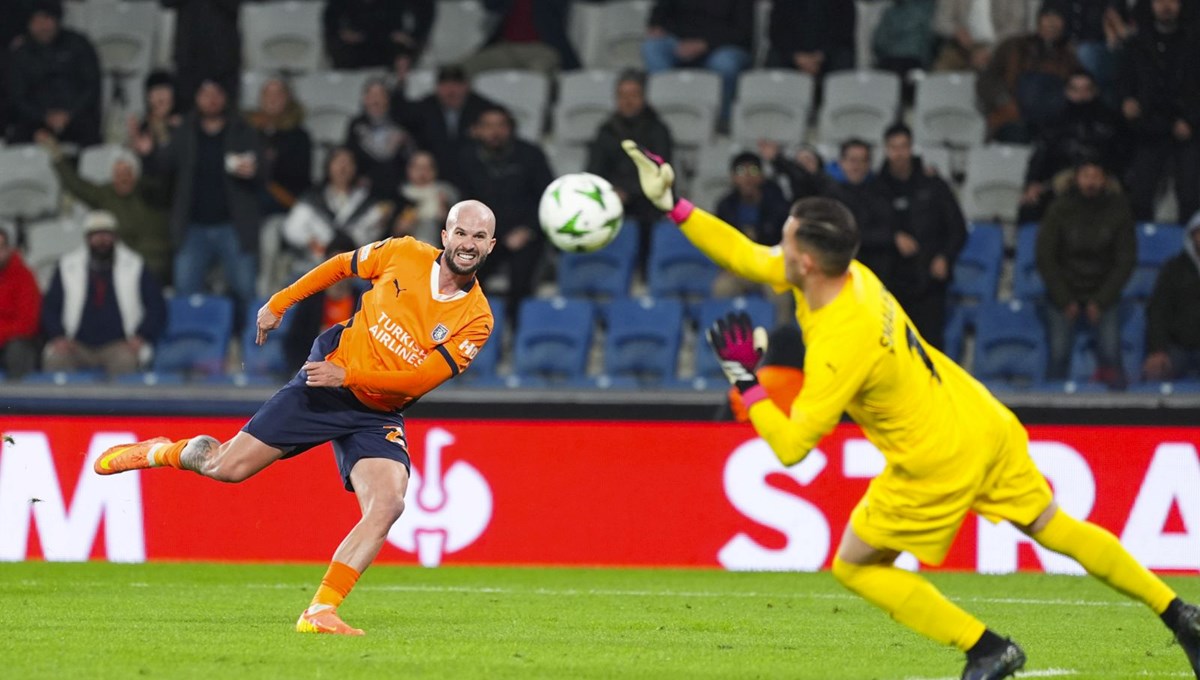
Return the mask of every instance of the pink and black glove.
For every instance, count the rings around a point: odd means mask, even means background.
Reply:
[[[743,395],[759,385],[755,372],[766,348],[766,330],[754,326],[748,314],[744,312],[732,312],[722,319],[718,319],[706,332],[707,340],[712,347],[727,378]]]

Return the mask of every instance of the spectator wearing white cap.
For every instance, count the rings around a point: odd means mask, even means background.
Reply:
[[[41,297],[34,277],[16,249],[16,230],[11,222],[0,220],[0,357],[3,362],[0,366],[9,378],[18,378],[35,369],[37,360],[37,339]]]
[[[84,228],[87,245],[62,256],[43,301],[42,324],[47,341],[43,356],[43,368],[48,371],[70,371],[102,369],[110,376],[137,371],[152,358],[152,344],[163,332],[166,320],[165,302],[159,283],[145,265],[143,258],[118,240],[116,233],[117,221],[110,212],[94,211],[87,215]]]

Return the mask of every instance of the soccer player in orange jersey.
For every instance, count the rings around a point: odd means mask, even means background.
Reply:
[[[295,624],[298,632],[362,635],[363,631],[344,624],[336,609],[381,548],[388,532],[403,511],[410,464],[401,411],[422,396],[467,368],[493,330],[494,319],[475,275],[495,245],[495,218],[490,208],[477,201],[463,201],[450,209],[442,235],[444,251],[409,238],[385,239],[333,257],[275,295],[257,313],[257,341],[261,345],[292,304],[352,275],[372,282],[353,317],[325,331],[315,340],[311,355],[295,378],[268,400],[234,438],[223,443],[206,434],[175,442],[162,437],[110,448],[95,461],[94,472],[103,475],[156,467],[187,469],[218,481],[236,483],[247,479],[274,462],[331,441],[345,488],[356,493],[363,517],[340,544],[312,602]]]

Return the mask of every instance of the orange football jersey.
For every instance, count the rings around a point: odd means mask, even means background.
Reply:
[[[448,296],[438,293],[438,277],[441,266],[441,250],[408,237],[387,239],[336,256],[271,298],[270,309],[279,316],[294,302],[352,274],[372,282],[372,287],[362,296],[360,309],[347,321],[338,346],[325,359],[347,371],[344,383],[365,405],[381,410],[402,409],[449,378],[465,370],[492,333],[494,321],[488,302],[476,280],[467,289]]]

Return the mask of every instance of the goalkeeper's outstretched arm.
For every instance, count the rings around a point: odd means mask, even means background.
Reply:
[[[678,224],[687,238],[708,257],[721,267],[752,281],[769,284],[781,289],[787,287],[782,254],[778,248],[770,248],[754,242],[732,226],[709,213],[694,206],[685,199],[676,200],[673,194],[674,171],[671,165],[652,153],[641,148],[631,140],[624,140],[622,145],[637,167],[643,191],[652,204],[664,211],[671,220]]]

